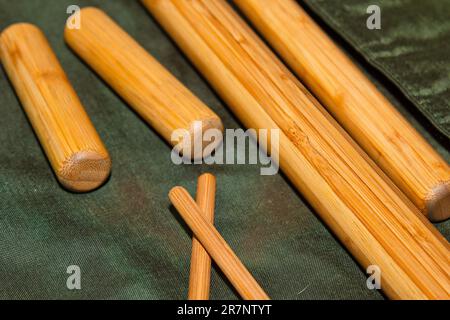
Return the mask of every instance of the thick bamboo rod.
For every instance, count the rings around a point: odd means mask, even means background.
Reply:
[[[202,158],[203,148],[211,143],[218,144],[222,141],[203,141],[203,137],[200,132],[204,133],[208,129],[214,129],[223,130],[223,125],[219,117],[205,105],[118,25],[102,11],[91,7],[81,9],[82,25],[80,29],[65,29],[65,40],[74,51],[90,66],[146,121],[170,144],[177,148],[178,153],[182,153],[183,142],[186,142],[192,152],[189,156],[196,159]],[[188,140],[183,136],[172,140],[172,133],[178,129],[184,129],[189,133]]]
[[[144,4],[193,62],[232,109],[246,127],[258,129],[280,129],[279,145],[272,145],[272,152],[279,152],[281,168],[297,188],[313,206],[317,212],[364,268],[376,264],[382,270],[382,289],[390,298],[415,299],[450,298],[450,260],[448,243],[414,206],[407,200],[345,133],[289,71],[231,8],[225,1],[191,0],[143,0]]]
[[[294,0],[235,0],[235,2],[291,67],[299,77],[314,93],[338,121],[397,185],[431,221],[440,221],[450,217],[450,170],[447,163],[438,154],[402,116],[359,69],[333,42]]]
[[[211,258],[198,240],[193,235],[191,262],[189,283],[188,300],[209,300],[211,267]],[[197,204],[201,211],[205,220],[213,224],[214,220],[215,195],[216,189],[216,182],[215,177],[211,174],[206,173],[200,176],[198,180],[196,199]]]
[[[185,189],[181,187],[174,187],[169,194],[169,198],[193,233],[222,271],[230,282],[241,296],[244,300],[265,300],[270,299],[232,250],[213,225],[203,217],[202,211]]]
[[[109,155],[76,94],[51,48],[44,34],[34,25],[23,23],[17,23],[4,30],[0,37],[0,58],[39,140],[60,183],[69,190],[80,192],[89,191],[98,187],[106,180],[110,173],[111,163]]]

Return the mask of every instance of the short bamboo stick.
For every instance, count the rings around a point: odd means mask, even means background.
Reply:
[[[63,186],[70,190],[80,192],[89,191],[98,187],[106,180],[110,173],[111,163],[109,155],[77,96],[43,33],[34,25],[23,23],[17,23],[4,30],[0,37],[0,58],[16,92],[58,179]]]
[[[232,250],[213,225],[203,217],[202,211],[185,189],[181,187],[174,187],[169,194],[169,198],[193,233],[228,279],[244,300],[265,300],[270,299]]]
[[[65,29],[65,40],[74,51],[108,83],[124,100],[170,144],[181,154],[185,143],[189,146],[192,154],[186,156],[197,159],[202,158],[204,146],[212,144],[208,150],[214,150],[213,146],[220,144],[222,140],[212,141],[203,141],[203,133],[209,129],[223,130],[223,126],[219,117],[205,105],[129,35],[101,10],[90,7],[81,9],[82,25],[80,29]],[[184,129],[189,135],[172,137],[173,132],[179,129]]]
[[[280,166],[290,180],[312,205],[320,216],[365,269],[370,265],[376,265],[382,270],[382,289],[389,297],[397,299],[444,299],[450,297],[450,267],[449,244],[413,205],[395,187],[345,133],[289,71],[239,17],[225,1],[191,0],[143,0],[144,4],[178,44],[247,127],[258,129],[280,129],[280,142],[272,145],[272,152],[279,152]]]
[[[314,93],[338,121],[397,185],[431,221],[440,221],[450,217],[450,170],[447,163],[438,154],[402,116],[359,69],[333,42],[294,0],[235,0],[235,2],[291,67],[299,77]]]
[[[211,258],[198,240],[193,235],[192,246],[191,264],[189,284],[188,300],[209,300],[211,267]],[[215,177],[211,174],[206,173],[200,176],[198,180],[196,199],[197,204],[202,213],[205,220],[213,224],[214,220],[215,195],[216,189],[216,182]]]

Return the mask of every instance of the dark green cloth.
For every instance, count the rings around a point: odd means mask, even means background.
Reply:
[[[315,215],[307,203],[291,186],[283,175],[261,176],[257,165],[191,166],[175,166],[170,159],[170,147],[63,44],[63,31],[67,6],[74,3],[68,0],[0,0],[0,29],[18,21],[28,21],[41,27],[48,37],[82,102],[104,141],[113,159],[113,172],[109,181],[97,191],[86,194],[75,194],[65,191],[58,184],[4,72],[0,72],[0,240],[0,298],[29,299],[34,298],[61,299],[184,299],[187,295],[191,242],[190,233],[168,201],[167,194],[171,187],[182,184],[194,195],[197,177],[203,172],[213,172],[217,177],[216,227],[273,299],[382,299],[381,293],[367,289],[364,272]],[[77,0],[80,6],[94,5],[102,8],[188,87],[221,116],[226,128],[238,128],[240,124],[138,2],[126,0]],[[449,153],[407,110],[408,102],[387,91],[384,84],[376,84],[448,161]],[[214,300],[238,297],[218,271],[213,271],[211,296]],[[66,287],[68,265],[80,265],[82,275],[81,290],[70,291]],[[450,221],[437,225],[445,236],[450,239]]]
[[[393,82],[430,122],[448,138],[450,138],[450,0],[347,0],[343,1],[331,0],[302,0],[369,62]],[[369,30],[366,26],[366,21],[370,15],[366,11],[369,5],[378,5],[381,10],[381,30]]]

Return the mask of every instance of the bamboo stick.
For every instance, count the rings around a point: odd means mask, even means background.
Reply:
[[[333,42],[294,0],[235,0],[235,2],[291,67],[302,81],[311,89],[329,111],[397,185],[430,220],[438,221],[450,218],[450,171],[447,164],[403,117],[356,66]]]
[[[175,187],[169,192],[169,197],[172,203],[176,208],[186,223],[203,246],[241,296],[244,300],[267,300],[270,299],[225,241],[213,225],[203,217],[202,211],[185,189],[181,187]]]
[[[399,299],[434,299],[450,297],[450,263],[448,242],[439,233],[381,172],[337,124],[289,71],[239,17],[225,1],[189,0],[143,0],[143,3],[183,50],[230,107],[246,127],[258,129],[280,129],[280,145],[272,144],[272,152],[279,152],[280,165],[285,174],[312,205],[320,216],[365,269],[370,265],[377,265],[382,271],[382,289],[389,297]]]
[[[67,189],[79,192],[89,191],[98,187],[106,180],[110,173],[111,163],[109,155],[57,59],[43,33],[34,25],[23,23],[18,23],[6,28],[0,36],[0,58],[6,71],[55,173],[58,180]]]
[[[209,129],[217,129],[223,132],[223,126],[219,117],[206,106],[130,36],[102,11],[93,7],[82,8],[80,13],[82,17],[82,29],[65,29],[65,40],[74,51],[90,66],[147,122],[170,144],[181,154],[185,142],[192,152],[186,156],[196,159],[201,159],[203,155],[203,149],[211,143],[210,150],[214,150],[213,145],[221,144],[221,140],[211,142],[203,140],[203,133]],[[172,137],[172,133],[178,129],[185,129],[189,136]]]
[[[192,246],[191,266],[190,273],[188,299],[191,300],[209,300],[211,267],[211,258],[198,240],[193,235]],[[199,208],[202,211],[204,219],[212,224],[214,223],[214,210],[215,202],[216,182],[215,177],[211,174],[204,174],[199,177],[198,181],[196,197],[196,201]]]

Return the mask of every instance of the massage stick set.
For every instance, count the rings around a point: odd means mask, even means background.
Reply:
[[[278,150],[281,168],[297,189],[303,194],[323,220],[365,269],[370,265],[377,265],[382,271],[382,287],[387,297],[403,299],[433,299],[450,297],[450,267],[449,244],[435,228],[351,139],[338,124],[225,1],[191,0],[146,0],[142,2],[198,69],[246,127],[258,129],[280,129],[280,141]],[[408,144],[426,144],[421,140],[410,140]]]
[[[257,35],[224,0],[142,0],[143,4],[179,46],[246,127],[256,129],[275,129],[280,131],[280,142],[268,151],[279,153],[280,165],[285,174],[349,251],[362,266],[376,265],[382,270],[382,290],[391,299],[450,299],[450,259],[448,242],[425,217],[437,222],[450,216],[450,172],[447,164],[406,121],[300,7],[293,0],[237,0],[236,4],[297,74],[298,80]],[[90,191],[100,186],[110,174],[111,162],[107,152],[43,34],[34,25],[14,24],[0,35],[0,58],[61,185],[73,191]],[[67,44],[171,145],[181,154],[183,144],[194,145],[200,138],[195,133],[198,128],[223,130],[222,121],[101,10],[93,8],[81,9],[82,28],[64,30]],[[174,187],[168,196],[193,233],[189,299],[208,299],[211,257],[243,299],[268,299],[267,295],[232,251],[213,225],[215,178],[208,173],[199,178],[196,203],[184,188]],[[190,134],[174,140],[172,134],[176,129],[185,129]],[[201,158],[209,155],[193,152],[185,157]],[[309,93],[308,88],[316,95],[320,102]]]
[[[285,60],[299,78],[320,100],[327,109],[353,138],[424,214],[434,221],[444,220],[450,217],[450,172],[447,164],[428,144],[422,137],[400,114],[369,80],[333,42],[294,0],[234,0],[237,5]]]

